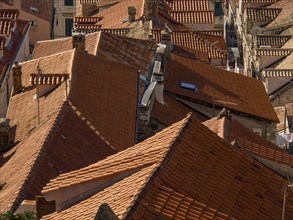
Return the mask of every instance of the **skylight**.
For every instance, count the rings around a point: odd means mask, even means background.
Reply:
[[[190,90],[198,92],[197,91],[198,89],[195,84],[185,83],[187,82],[181,82],[180,86],[181,88]]]

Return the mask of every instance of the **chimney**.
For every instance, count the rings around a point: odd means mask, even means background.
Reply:
[[[230,113],[230,110],[229,110],[225,108],[223,108],[220,112],[217,118],[220,119],[224,117],[225,117],[230,120],[232,119],[232,117]]]
[[[4,37],[0,37],[0,60],[1,60],[4,54],[4,48],[6,40]]]
[[[134,6],[129,6],[128,8],[129,22],[134,22],[135,21],[136,9]]]
[[[157,2],[159,1],[155,0],[145,0],[144,11],[146,21],[147,20],[151,20],[149,19],[154,18],[158,17],[158,7]]]
[[[17,94],[17,93],[21,92],[22,88],[22,68],[16,61],[15,64],[12,68],[13,84],[13,95]]]
[[[171,54],[171,45],[172,47],[171,38],[171,30],[167,27],[165,27],[165,29],[161,31],[161,44],[162,44],[166,45],[165,54],[166,59],[169,59]]]
[[[1,118],[0,121],[0,153],[1,153],[9,148],[10,144],[10,132],[9,134],[10,126],[10,120],[6,118]]]
[[[85,35],[81,33],[75,33],[72,37],[73,48],[74,48],[81,51],[85,51]]]

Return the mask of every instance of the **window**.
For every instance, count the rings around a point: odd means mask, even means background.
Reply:
[[[222,7],[222,3],[220,2],[215,2],[215,11],[214,9],[215,13],[215,16],[223,16],[224,14],[223,8]]]
[[[64,5],[67,6],[73,6],[73,0],[64,0]]]
[[[69,19],[65,19],[65,36],[72,36],[73,21],[73,19],[71,18]]]

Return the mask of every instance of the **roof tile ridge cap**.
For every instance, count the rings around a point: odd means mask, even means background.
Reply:
[[[44,138],[41,148],[36,155],[33,165],[32,165],[30,170],[19,190],[19,191],[15,197],[15,198],[12,205],[11,206],[12,209],[16,209],[18,207],[12,207],[15,206],[15,201],[20,200],[21,200],[21,196],[23,191],[25,191],[26,186],[30,184],[29,179],[34,175],[34,171],[36,170],[39,163],[38,163],[41,158],[46,150],[47,149],[45,149],[54,130],[58,120],[61,116],[65,107],[65,105],[66,101],[63,101],[56,112],[57,114],[53,117],[55,117],[51,123],[50,121],[51,127],[45,135]]]
[[[161,163],[163,165],[164,165],[164,161],[166,161],[168,157],[168,154],[172,154],[173,150],[177,146],[179,142],[175,140],[180,139],[185,132],[185,131],[189,126],[192,121],[192,114],[193,113],[189,112],[186,117],[182,120],[183,124],[181,126],[178,130],[178,133],[173,137],[169,148],[162,156],[162,158],[155,163],[154,162],[155,166],[152,171],[149,175],[145,182],[137,192],[136,195],[129,206],[128,207],[124,214],[122,215],[122,219],[132,219],[130,218],[135,211],[135,207],[139,204],[142,199],[143,195],[148,189],[151,182],[154,182],[157,175],[159,171]]]
[[[70,49],[68,50],[53,54],[43,57],[33,59],[25,61],[18,63],[21,65],[35,62],[39,62],[41,60],[45,60],[45,59],[60,55],[68,53],[71,51],[71,52],[76,49]]]

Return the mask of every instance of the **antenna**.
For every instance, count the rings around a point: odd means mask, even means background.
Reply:
[[[38,124],[36,125],[40,125],[40,110],[39,95],[39,81],[41,73],[41,70],[39,66],[39,62],[38,61],[37,68],[37,80],[36,84],[37,94],[36,93],[37,97],[37,116]]]

